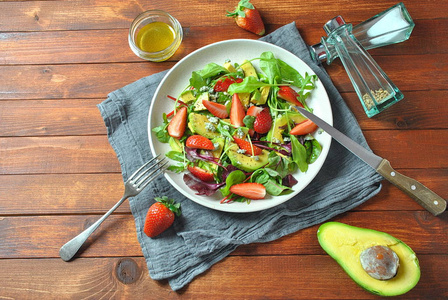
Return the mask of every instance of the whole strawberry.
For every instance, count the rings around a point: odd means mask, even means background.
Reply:
[[[173,223],[176,216],[180,216],[181,212],[179,203],[175,203],[173,199],[168,199],[165,195],[161,198],[157,197],[155,199],[157,202],[152,205],[149,209],[147,213],[145,222],[144,227],[144,233],[149,237],[153,238],[160,234],[170,227]]]
[[[227,17],[234,17],[236,22],[238,26],[246,30],[261,36],[265,34],[265,28],[259,12],[254,5],[250,3],[250,0],[241,0],[236,8],[233,12],[228,12]]]

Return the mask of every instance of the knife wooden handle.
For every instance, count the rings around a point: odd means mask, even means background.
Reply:
[[[445,200],[436,194],[421,183],[398,172],[392,168],[389,161],[385,159],[383,159],[376,171],[380,174],[386,179],[411,197],[418,203],[427,210],[436,216],[442,213],[446,210],[447,205]]]

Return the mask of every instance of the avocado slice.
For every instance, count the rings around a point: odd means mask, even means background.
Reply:
[[[191,90],[187,90],[180,95],[179,100],[187,104],[196,100],[196,98]]]
[[[328,222],[321,225],[318,230],[317,237],[322,248],[334,259],[335,259],[344,270],[357,284],[371,293],[383,296],[394,296],[404,294],[413,288],[418,282],[420,278],[420,269],[418,260],[413,250],[402,241],[386,233],[370,229],[360,228],[337,222]],[[393,278],[386,280],[375,279],[365,271],[360,261],[360,256],[365,250],[378,245],[387,247],[395,252],[399,259],[399,265],[397,273]]]
[[[209,93],[207,92],[205,92],[200,95],[199,96],[195,102],[194,107],[194,111],[199,111],[206,110],[206,108],[203,104],[202,101],[204,100],[208,101],[209,99]]]
[[[240,148],[234,143],[230,143],[230,145],[227,151],[227,154],[233,165],[244,171],[248,172],[252,172],[256,170],[265,166],[268,162],[269,151],[263,149],[261,154],[255,157],[236,152]]]
[[[228,70],[230,73],[234,73],[237,72],[237,71],[233,65],[229,62],[225,62],[223,66],[224,66],[224,68]]]
[[[250,61],[246,60],[244,60],[240,66],[243,71],[245,77],[247,77],[251,76],[257,78],[258,78],[257,72],[256,71],[254,67]]]
[[[274,119],[273,124],[273,125],[267,135],[267,140],[274,143],[282,143],[284,142],[283,137],[282,135],[285,129],[286,124],[287,126],[288,119],[286,115],[281,115]]]
[[[216,130],[216,125],[211,123],[209,119],[206,115],[204,115],[197,113],[190,113],[189,116],[188,122],[188,126],[192,132],[201,135],[210,139],[220,136],[219,132],[217,131]]]

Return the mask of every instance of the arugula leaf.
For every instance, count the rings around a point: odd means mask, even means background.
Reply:
[[[230,194],[230,187],[236,184],[241,183],[246,179],[246,177],[243,171],[239,170],[237,170],[232,172],[227,176],[226,180],[226,184],[225,187],[222,188],[221,191],[224,196],[226,196]]]
[[[277,83],[277,78],[281,80],[281,71],[277,60],[272,52],[265,52],[261,54],[260,62],[259,64],[260,68],[265,74],[269,80],[269,84],[273,84]]]
[[[307,155],[305,147],[302,145],[294,135],[290,135],[292,147],[292,157],[294,162],[296,162],[300,171],[305,172],[308,170]]]
[[[163,113],[163,124],[152,129],[152,130],[155,134],[158,140],[163,143],[168,143],[170,138],[167,129],[169,123],[167,117],[165,113]]]
[[[313,139],[305,141],[304,145],[306,149],[307,157],[307,163],[310,164],[311,164],[317,160],[317,159],[320,155],[322,151],[322,147],[319,143],[318,141],[313,138]]]
[[[250,76],[245,78],[244,79],[241,83],[235,83],[230,85],[228,89],[228,93],[233,95],[235,93],[250,93],[259,88],[264,86],[268,86],[271,85],[263,82],[260,82],[257,78]]]
[[[222,66],[215,63],[208,63],[203,69],[199,71],[196,72],[204,79],[210,78],[216,76],[221,73],[229,73],[229,71],[225,68]]]

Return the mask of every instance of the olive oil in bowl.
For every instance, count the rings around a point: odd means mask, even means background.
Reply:
[[[175,33],[173,28],[169,25],[163,22],[156,21],[148,24],[142,27],[137,34],[137,46],[142,50],[146,52],[158,52],[163,50],[169,47],[173,42],[175,37]]]
[[[179,47],[183,37],[182,27],[178,21],[168,13],[158,10],[151,10],[143,13],[137,17],[131,25],[129,33],[129,44],[133,52],[138,56],[143,59],[157,62],[166,60],[172,56]]]

